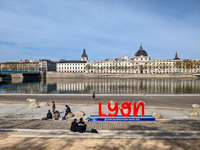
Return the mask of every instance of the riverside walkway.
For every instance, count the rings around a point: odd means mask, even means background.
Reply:
[[[145,102],[145,106],[148,107],[162,107],[179,108],[177,109],[186,108],[191,108],[192,103],[193,104],[200,103],[200,95],[198,94],[147,94],[144,96],[140,94],[96,94],[96,97],[94,101],[92,101],[92,94],[0,94],[0,102],[15,103],[26,103],[26,99],[28,98],[32,98],[37,100],[37,102],[47,102],[52,103],[50,102],[55,101],[55,103],[60,103],[72,105],[77,105],[86,106],[97,105],[100,100],[103,105],[107,105],[107,102],[111,100],[116,101],[120,103],[124,101],[136,102],[141,101]]]
[[[86,127],[90,130],[94,128],[100,130],[149,130],[172,131],[200,131],[200,116],[196,117],[190,117],[187,115],[194,111],[191,107],[189,108],[182,108],[160,107],[155,106],[153,107],[147,107],[145,104],[145,115],[152,115],[155,111],[163,115],[164,119],[153,121],[129,121],[125,123],[120,121],[118,122],[111,122],[113,121],[103,122],[91,121],[87,123],[88,127]],[[41,120],[41,118],[46,116],[47,112],[53,107],[51,106],[42,106],[38,108],[33,109],[29,109],[29,102],[22,102],[25,104],[17,104],[13,103],[9,104],[6,102],[4,103],[0,103],[0,107],[1,111],[0,116],[0,128],[15,128],[38,129],[56,129],[69,130],[72,122],[74,118],[80,119],[80,117],[72,117],[71,119],[63,120]],[[81,104],[77,105],[77,104],[69,105],[73,113],[81,109],[85,114],[83,117],[84,119],[92,115],[98,115],[98,106],[97,104],[89,106],[84,106]],[[56,108],[60,113],[61,116],[64,116],[65,112],[65,104],[56,103]],[[108,114],[108,109],[106,105],[102,105],[102,113]],[[138,115],[141,115],[141,110],[139,110]],[[194,109],[197,111],[200,113],[200,109]],[[130,113],[133,113],[132,108]],[[39,101],[37,105],[40,105]],[[120,112],[117,113],[120,115]]]
[[[194,111],[191,106],[191,105],[195,103],[199,104],[200,100],[200,96],[198,94],[186,95],[144,95],[124,94],[126,95],[118,94],[96,94],[96,99],[92,102],[92,96],[87,94],[76,95],[58,94],[0,94],[0,108],[1,112],[0,117],[0,149],[55,149],[53,148],[61,149],[65,148],[70,149],[95,149],[133,149],[133,147],[136,149],[198,149],[200,141],[200,117],[188,117],[188,113]],[[46,116],[47,110],[51,108],[51,103],[52,99],[56,104],[56,109],[60,111],[61,116],[64,115],[64,105],[68,104],[70,106],[73,113],[78,110],[83,110],[86,115],[82,118],[98,113],[98,102],[101,101],[103,103],[101,111],[107,113],[107,102],[111,100],[118,101],[118,103],[125,101],[145,101],[145,113],[150,114],[156,111],[163,115],[164,119],[160,119],[155,121],[130,121],[125,123],[123,122],[99,122],[93,121],[87,122],[87,130],[97,129],[99,133],[98,134],[90,133],[73,133],[69,131],[71,123],[75,117],[65,120],[42,120],[39,118]],[[49,102],[50,106],[43,107],[32,109],[28,109],[29,103],[25,99],[30,98],[36,99],[38,104],[41,102]],[[195,110],[200,113],[199,109]],[[81,117],[77,117],[78,120]]]

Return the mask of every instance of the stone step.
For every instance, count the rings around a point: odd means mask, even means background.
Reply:
[[[78,139],[76,138],[91,139],[114,139],[112,138],[117,139],[127,139],[125,138],[134,139],[200,139],[200,136],[144,136],[128,135],[103,135],[93,134],[87,135],[83,134],[75,135],[16,135],[14,134],[9,137],[16,138],[71,138],[69,139],[74,138]]]
[[[15,134],[16,135],[25,135],[44,136],[48,135],[63,136],[67,135],[78,136],[82,135],[87,136],[97,136],[95,135],[102,136],[140,136],[200,136],[200,131],[156,131],[152,130],[144,131],[145,130],[138,131],[134,131],[116,130],[98,130],[98,134],[92,133],[90,133],[90,130],[88,130],[84,133],[72,132],[69,130],[45,130],[27,129],[0,129],[0,131],[16,131]]]

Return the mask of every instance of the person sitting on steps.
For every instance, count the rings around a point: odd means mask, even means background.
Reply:
[[[51,114],[50,110],[48,110],[47,117],[47,119],[52,119],[52,112]]]
[[[77,131],[80,133],[82,133],[86,131],[86,127],[87,125],[83,122],[83,118],[80,118],[80,122],[78,122],[78,126]]]
[[[55,120],[59,120],[60,115],[59,111],[56,111],[55,114]]]
[[[71,113],[71,110],[69,106],[67,104],[65,109],[66,111],[64,118],[65,116],[65,119],[67,115],[70,111]]]
[[[78,132],[77,131],[78,126],[77,119],[74,119],[74,120],[71,124],[71,126],[70,131],[74,132]]]

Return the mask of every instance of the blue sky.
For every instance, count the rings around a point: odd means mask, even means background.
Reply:
[[[84,47],[90,60],[100,60],[110,58],[120,58],[127,53],[132,58],[139,48],[140,42],[142,42],[144,48],[152,59],[173,59],[177,50],[179,58],[192,59],[200,59],[200,0],[109,0],[73,0],[9,0],[0,0],[0,62],[11,61],[18,61],[22,59],[27,59],[32,60],[45,58],[57,61],[62,58],[76,60],[80,60]]]

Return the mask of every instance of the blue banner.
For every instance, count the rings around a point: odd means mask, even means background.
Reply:
[[[90,117],[90,121],[155,121],[155,118],[151,115],[146,115],[143,117],[140,116],[142,115],[139,115],[136,117],[131,116],[127,117],[123,117],[120,115],[119,115],[115,117],[108,117],[110,116],[104,117],[99,117],[99,115],[91,115]]]
[[[99,115],[90,115],[90,118],[97,117],[99,117]],[[146,115],[143,117],[154,117],[151,115]],[[135,117],[132,115],[128,115],[130,116],[126,117],[126,118]],[[123,118],[125,116],[119,115],[115,116],[118,117],[122,117]],[[137,117],[142,117],[142,115],[137,115]],[[108,114],[107,117],[110,117]],[[104,117],[103,116],[103,118],[104,118]]]

